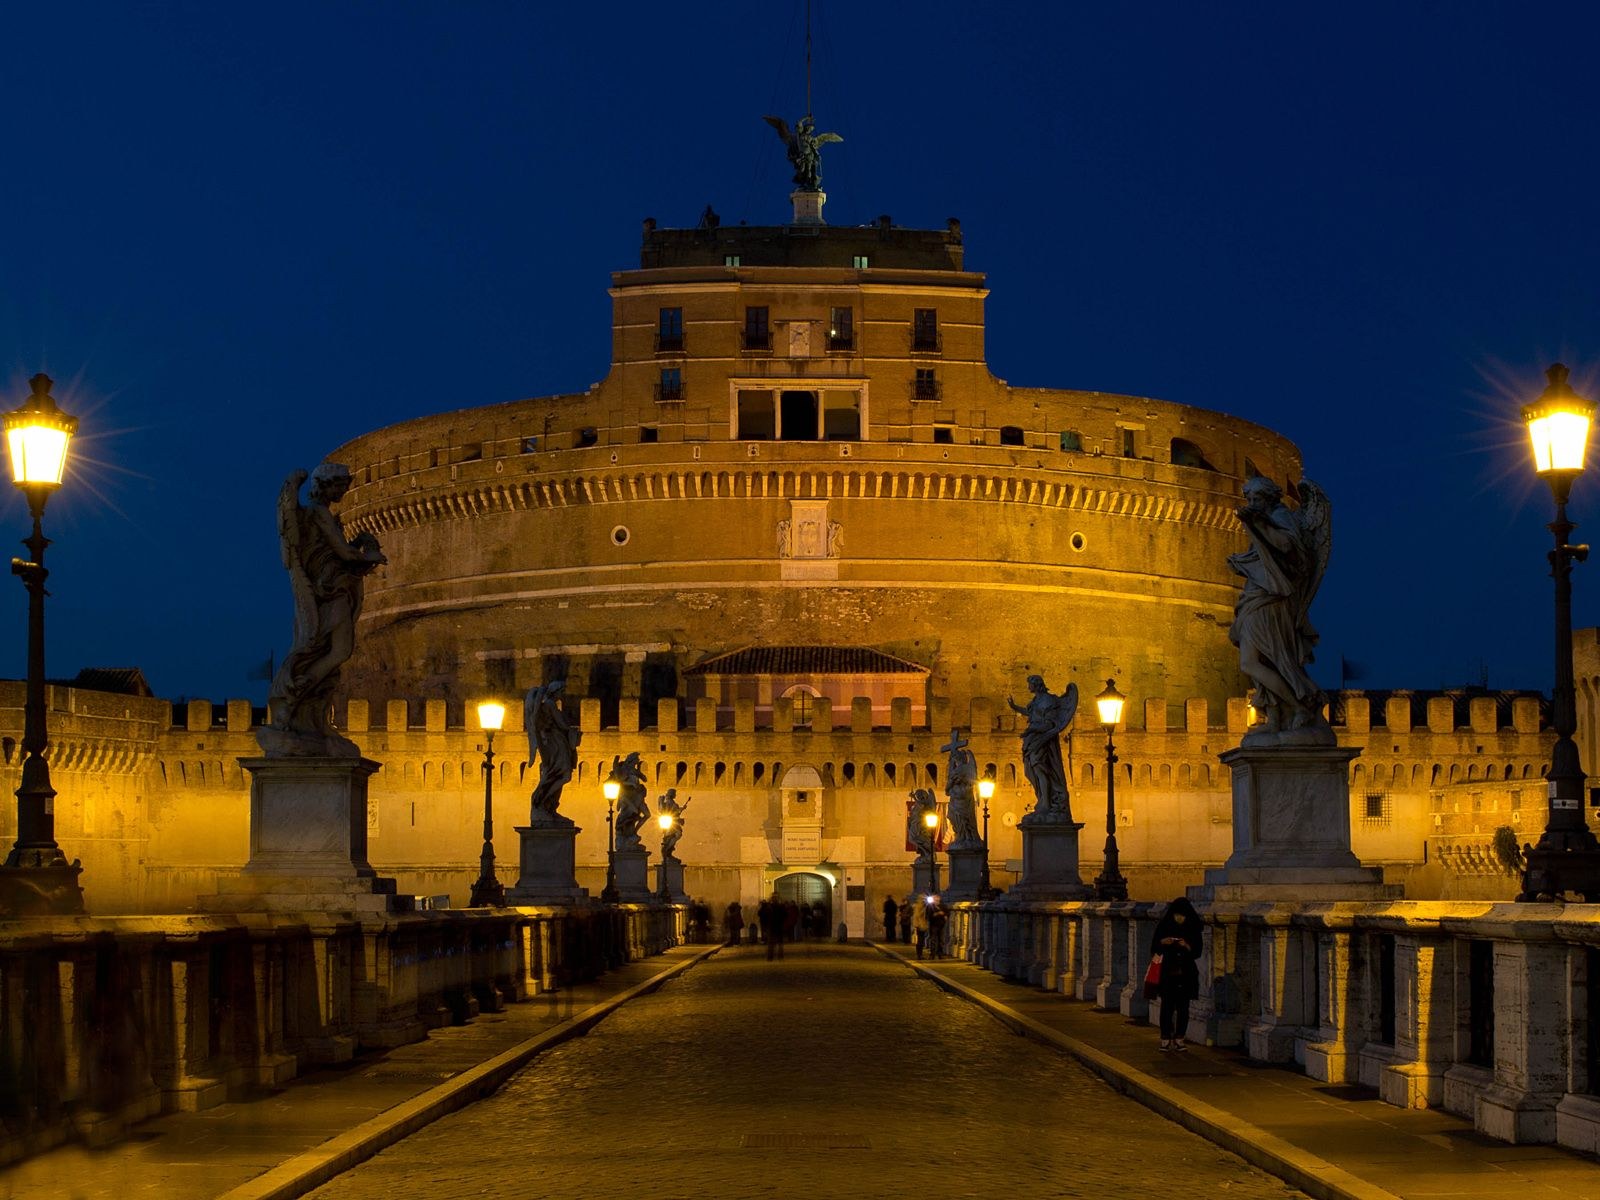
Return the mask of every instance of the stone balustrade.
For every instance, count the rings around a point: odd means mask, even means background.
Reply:
[[[629,960],[657,954],[686,939],[684,906],[622,905],[590,908],[536,908],[440,911],[358,921],[339,914],[300,914],[267,918],[211,917],[69,918],[12,922],[0,929],[0,1164],[77,1137],[94,1146],[117,1138],[134,1122],[163,1111],[208,1109],[253,1086],[278,1085],[311,1066],[345,1061],[364,1050],[392,1047],[424,1038],[429,1030],[584,980]]]
[[[1316,1080],[1371,1087],[1383,1101],[1403,1107],[1440,1107],[1472,1121],[1478,1132],[1509,1142],[1557,1143],[1588,1153],[1600,1153],[1600,913],[1592,906],[1396,901],[1370,904],[1325,903],[1200,906],[1206,929],[1201,996],[1191,1008],[1190,1040],[1241,1049],[1255,1060],[1298,1065]],[[953,952],[987,969],[1137,1019],[1154,1020],[1158,1002],[1145,1001],[1142,984],[1160,902],[1015,903],[1004,898],[984,904],[957,904],[950,923]]]

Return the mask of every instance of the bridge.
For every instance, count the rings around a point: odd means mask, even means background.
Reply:
[[[1594,1195],[1600,1166],[1573,1150],[1486,1137],[1476,1102],[1458,1113],[1474,1085],[1488,1095],[1540,1053],[1585,1051],[1584,1029],[1527,1039],[1507,1017],[1514,992],[1534,1025],[1561,985],[1522,986],[1501,948],[1521,944],[1538,971],[1564,942],[1547,906],[1354,905],[1306,906],[1277,926],[1214,906],[1207,915],[1207,989],[1190,1027],[1208,1040],[1180,1054],[1159,1051],[1136,969],[1158,905],[1089,903],[957,905],[948,956],[922,961],[903,943],[796,941],[775,961],[760,946],[690,944],[682,909],[648,904],[588,912],[515,910],[415,914],[374,922],[280,920],[250,929],[229,918],[76,919],[5,936],[0,949],[6,1149],[0,1196],[213,1198],[552,1195],[1141,1195],[1172,1189],[1233,1196]],[[1443,1032],[1477,1054],[1482,1031],[1445,994],[1484,995],[1469,946],[1488,932],[1497,1002],[1490,1066],[1430,1061]],[[1297,995],[1338,997],[1347,1030],[1319,1028],[1283,996],[1239,989],[1241,953],[1263,981],[1288,979]],[[1367,1010],[1360,979],[1392,945],[1402,985],[1398,1011]],[[1330,988],[1285,947],[1308,933],[1348,968]],[[1382,1058],[1417,1087],[1409,1103],[1358,1082],[1362,1062]],[[1454,964],[1459,942],[1466,973],[1417,971],[1418,959]],[[1582,1099],[1569,1093],[1551,1105],[1573,1117]],[[1590,935],[1593,923],[1575,917],[1567,938]]]

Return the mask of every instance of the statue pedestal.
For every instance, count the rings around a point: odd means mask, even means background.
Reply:
[[[635,849],[617,849],[614,854],[616,887],[619,901],[626,903],[643,903],[652,899],[648,878],[648,851],[642,847]]]
[[[1404,889],[1383,883],[1381,869],[1363,867],[1350,848],[1348,765],[1361,751],[1337,746],[1257,745],[1230,750],[1219,757],[1232,773],[1234,851],[1222,868],[1206,870],[1204,885],[1188,889],[1191,899],[1206,901],[1325,900],[1374,900],[1400,897]]]
[[[913,894],[919,896],[928,895],[934,893],[933,864],[929,859],[919,858],[913,862]]]
[[[820,190],[812,191],[798,190],[790,194],[793,208],[793,225],[823,225],[822,209],[826,199],[826,194]]]
[[[672,903],[683,903],[688,899],[684,887],[684,864],[675,857],[664,857],[657,866],[657,884],[656,893],[659,898]]]
[[[1065,900],[1090,898],[1094,890],[1082,882],[1079,871],[1079,833],[1083,824],[1069,820],[1043,818],[1035,811],[1017,823],[1022,836],[1023,864],[1019,881],[1010,891],[1011,895],[1024,900]]]
[[[588,892],[577,885],[575,877],[575,840],[580,828],[569,822],[564,824],[548,824],[515,827],[520,839],[520,872],[517,884],[506,893],[507,905],[570,905],[588,902]]]
[[[988,851],[981,844],[974,847],[952,845],[948,851],[949,865],[949,882],[943,893],[945,899],[952,901],[976,900],[982,898],[983,870]]]
[[[250,858],[239,877],[221,880],[218,894],[198,897],[198,908],[208,912],[345,911],[378,914],[410,906],[397,897],[394,879],[380,878],[367,861],[367,781],[381,764],[361,757],[284,757],[240,758],[251,777]]]

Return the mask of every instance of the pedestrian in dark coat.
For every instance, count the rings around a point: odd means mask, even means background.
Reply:
[[[890,942],[896,941],[896,916],[898,907],[893,897],[885,897],[882,908],[885,939]]]
[[[911,940],[911,931],[914,900],[909,895],[898,910],[901,943],[909,944]]]
[[[1160,1049],[1185,1051],[1190,1004],[1199,994],[1198,962],[1203,948],[1201,919],[1193,906],[1186,898],[1180,897],[1171,902],[1157,924],[1151,943],[1152,956],[1161,956],[1158,992],[1160,1004]]]

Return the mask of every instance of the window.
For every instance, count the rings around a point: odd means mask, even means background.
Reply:
[[[795,684],[784,693],[784,698],[791,699],[793,706],[793,724],[795,728],[806,728],[812,724],[814,700],[820,695],[815,689],[803,684]],[[806,798],[806,793],[797,793],[796,800],[803,803]]]
[[[1171,440],[1170,453],[1172,465],[1190,467],[1205,470],[1216,470],[1206,458],[1200,447],[1193,442],[1180,438],[1175,438]]]
[[[1019,446],[1024,445],[1024,432],[1021,427],[1007,425],[1000,428],[999,433],[1000,445]]]
[[[737,412],[736,435],[739,440],[772,440],[776,434],[776,422],[773,392],[764,390],[740,390],[737,399]]]
[[[1364,825],[1375,826],[1388,826],[1392,821],[1392,802],[1388,792],[1369,792],[1364,796],[1362,817]]]
[[[870,265],[869,257],[865,255],[857,255],[853,257],[853,269],[868,269]]]
[[[661,402],[674,402],[683,400],[683,385],[681,368],[661,368],[657,394],[657,400]]]
[[[468,443],[461,446],[459,461],[464,462],[481,460],[482,456],[482,443]]]
[[[742,265],[741,258],[739,255],[725,255],[723,264],[727,267],[738,267]]]
[[[520,452],[524,454],[533,453],[538,450],[539,440],[538,436],[532,435],[522,437],[520,445],[521,449]]]
[[[754,306],[745,308],[745,321],[743,335],[744,350],[770,351],[771,347],[771,336],[769,320],[769,309],[765,306]]]
[[[682,351],[684,346],[682,308],[678,307],[660,308],[657,338],[657,352]]]
[[[912,332],[912,347],[913,351],[934,352],[940,350],[940,339],[936,309],[915,309],[914,314]]]
[[[779,440],[817,440],[819,433],[819,408],[817,392],[794,390],[781,392],[779,404],[780,430]]]
[[[577,449],[596,445],[598,440],[596,427],[584,427],[577,432],[575,445]]]
[[[822,420],[824,439],[835,441],[854,441],[860,439],[861,420],[860,407],[860,394],[853,391],[830,391],[822,392],[823,409]]]
[[[659,432],[656,426],[641,426],[639,429],[639,440],[641,444],[657,443],[659,440]]]
[[[1137,450],[1134,430],[1130,428],[1121,428],[1121,453],[1123,457],[1130,458],[1137,457]]]
[[[1075,430],[1067,430],[1060,433],[1060,450],[1067,452],[1081,452],[1083,448],[1081,433]]]
[[[913,383],[913,399],[920,401],[938,400],[939,396],[939,386],[935,370],[931,368],[916,368]]]
[[[828,332],[827,347],[830,351],[852,351],[854,347],[853,322],[853,310],[848,307],[833,307],[830,311],[830,320]]]
[[[936,425],[933,430],[933,440],[935,444],[954,444],[954,427],[949,425]]]

